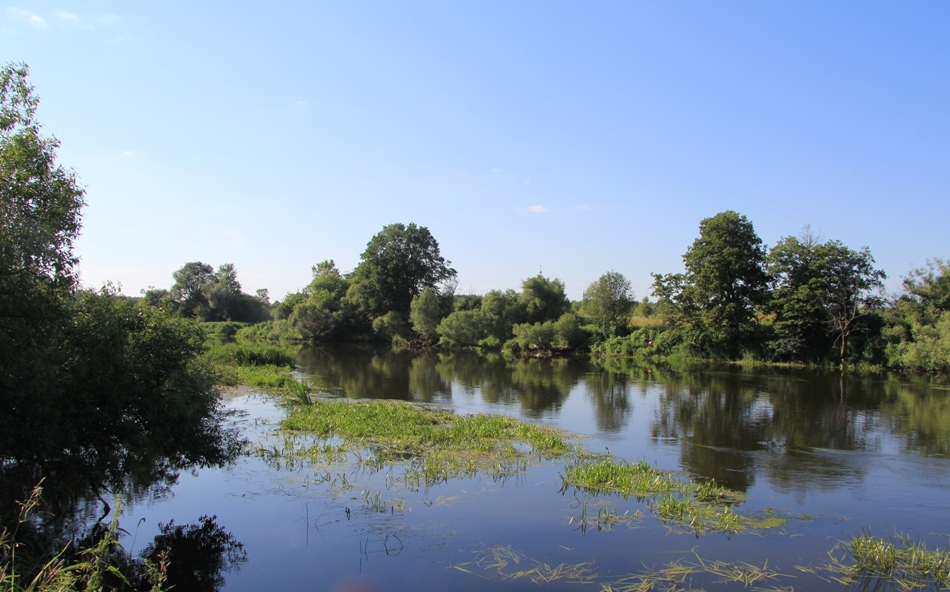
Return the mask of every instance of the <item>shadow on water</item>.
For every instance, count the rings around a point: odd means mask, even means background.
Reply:
[[[203,516],[195,523],[178,525],[173,522],[159,525],[159,534],[136,556],[122,547],[116,536],[126,532],[122,525],[123,508],[136,504],[151,503],[171,496],[182,472],[209,467],[223,468],[234,464],[242,454],[243,442],[224,409],[219,409],[214,418],[223,437],[195,453],[194,443],[169,442],[153,443],[145,434],[132,443],[86,458],[79,449],[74,455],[65,455],[54,465],[34,466],[26,462],[4,464],[0,470],[0,556],[3,560],[4,575],[26,581],[52,567],[55,572],[67,566],[80,575],[92,556],[110,566],[103,585],[107,589],[151,589],[150,564],[157,565],[160,560],[165,565],[165,589],[209,591],[222,589],[225,573],[236,569],[247,560],[242,544],[218,522],[216,516]]]

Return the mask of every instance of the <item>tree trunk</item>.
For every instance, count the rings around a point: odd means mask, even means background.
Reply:
[[[841,340],[840,363],[840,370],[844,372],[845,366],[845,362],[847,339],[847,335],[844,333],[842,333]]]

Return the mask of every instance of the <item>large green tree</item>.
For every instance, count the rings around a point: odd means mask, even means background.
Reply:
[[[612,271],[603,275],[596,281],[590,284],[584,293],[582,304],[583,312],[595,323],[604,338],[614,336],[625,326],[629,315],[634,305],[634,298],[630,282],[622,274]]]
[[[557,320],[570,309],[570,302],[566,295],[565,284],[559,279],[549,279],[540,274],[522,281],[522,291],[519,299],[523,306],[526,317],[524,322],[533,323],[540,323]]]
[[[214,269],[211,265],[201,262],[189,262],[173,273],[174,283],[171,289],[171,296],[178,306],[180,316],[190,318],[204,318],[208,313],[210,307],[205,288],[217,280]]]
[[[667,321],[687,329],[694,347],[702,354],[736,358],[749,341],[756,322],[757,309],[768,300],[768,276],[765,269],[766,252],[751,222],[745,217],[733,211],[726,211],[701,221],[699,236],[683,256],[685,274],[654,275],[654,295],[670,304]]]
[[[881,294],[886,273],[874,267],[874,260],[868,248],[864,247],[858,251],[853,250],[836,241],[830,241],[822,247],[822,267],[825,271],[826,288],[822,296],[822,302],[828,313],[829,321],[829,330],[840,347],[840,361],[841,369],[845,367],[849,338],[854,334],[867,330],[869,315],[882,307],[884,302]]]
[[[234,433],[223,429],[213,371],[201,359],[203,333],[192,323],[170,318],[165,312],[121,297],[107,289],[97,293],[77,291],[72,246],[79,231],[83,192],[74,174],[55,163],[56,138],[44,138],[34,117],[38,101],[27,79],[27,68],[21,65],[9,65],[0,70],[0,326],[0,483],[5,494],[13,482],[31,486],[45,474],[47,493],[60,487],[77,496],[132,479],[143,485],[191,464],[219,464],[238,451]]]
[[[825,357],[832,342],[839,344],[839,361],[844,364],[850,336],[867,328],[868,315],[881,307],[883,303],[880,292],[885,274],[874,267],[874,260],[866,246],[856,252],[836,240],[821,242],[806,228],[800,238],[784,237],[769,253],[769,268],[775,285],[771,306],[775,316],[774,324],[776,335],[773,345],[779,358],[807,361],[820,361]]]
[[[420,295],[426,287],[438,290],[443,283],[456,277],[457,273],[441,255],[438,243],[426,227],[411,223],[407,225],[397,223],[386,226],[370,240],[361,256],[361,261],[350,277],[351,285],[348,297],[355,301],[371,320],[390,312],[396,312],[408,316],[413,298]]]
[[[886,331],[889,363],[895,366],[917,371],[932,372],[950,372],[950,262],[939,259],[929,261],[926,267],[914,270],[903,281],[903,293],[898,297],[889,313],[889,326]]]
[[[800,237],[784,237],[771,250],[768,257],[768,266],[774,285],[770,307],[776,317],[773,324],[775,336],[771,343],[777,359],[783,361],[791,360],[807,362],[819,362],[826,356],[830,345],[828,312],[824,305],[824,295],[826,288],[825,273],[822,263],[822,245],[807,227]]]
[[[28,453],[31,441],[54,438],[61,426],[56,420],[60,415],[58,401],[52,396],[69,354],[61,348],[70,319],[69,299],[76,285],[72,247],[80,229],[80,211],[84,203],[84,192],[74,173],[56,164],[55,151],[59,144],[55,138],[43,136],[35,117],[38,99],[27,79],[29,69],[23,64],[13,64],[0,69],[0,464]]]

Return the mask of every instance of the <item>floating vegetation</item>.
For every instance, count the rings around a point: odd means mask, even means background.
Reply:
[[[697,535],[712,532],[734,533],[781,528],[787,521],[785,517],[772,512],[761,515],[742,515],[735,512],[734,505],[746,499],[743,495],[718,485],[713,481],[701,482],[679,479],[671,473],[652,467],[644,461],[629,463],[608,457],[597,460],[578,460],[566,466],[562,486],[562,492],[571,487],[593,494],[612,493],[640,499],[665,523],[680,526]],[[605,516],[602,509],[598,518],[593,524],[599,527],[611,518],[609,511]],[[582,515],[579,524],[590,524]]]
[[[471,561],[450,565],[449,568],[487,579],[494,576],[504,580],[528,579],[537,585],[560,581],[575,584],[599,585],[601,592],[634,592],[702,590],[699,581],[715,584],[739,584],[757,591],[771,591],[794,590],[771,583],[790,576],[780,573],[765,562],[761,566],[748,563],[704,560],[698,555],[691,561],[680,559],[667,564],[662,568],[624,576],[605,576],[598,573],[595,562],[563,563],[553,566],[531,558],[507,545],[498,545],[476,548],[473,552],[476,558]]]
[[[904,591],[920,589],[950,590],[950,551],[937,549],[931,550],[923,543],[899,534],[883,539],[867,532],[837,545],[829,554],[831,561],[824,569],[833,573],[832,579],[847,586],[858,586],[864,589],[877,589],[886,584]],[[813,571],[803,567],[803,571]]]
[[[778,587],[764,587],[771,581],[789,576],[780,573],[769,567],[767,560],[762,566],[741,562],[707,561],[696,555],[696,561],[677,560],[667,564],[661,569],[647,571],[643,573],[621,578],[603,586],[603,592],[637,592],[660,591],[702,590],[702,586],[694,587],[693,580],[698,578],[713,579],[710,583],[721,584],[737,583],[746,587],[753,586],[756,591],[772,590],[777,591],[786,589]]]
[[[322,401],[312,405],[295,408],[281,424],[284,429],[309,432],[319,437],[335,436],[366,445],[394,458],[423,455],[429,450],[436,448],[474,453],[496,453],[500,450],[510,450],[513,443],[522,443],[530,447],[532,452],[546,458],[558,457],[571,451],[571,447],[565,443],[562,433],[554,428],[524,423],[507,416],[482,414],[462,416],[445,411],[425,409],[405,402],[376,400],[367,402]]]
[[[582,505],[582,510],[580,516],[571,518],[569,524],[575,527],[583,533],[592,528],[600,531],[609,530],[616,525],[625,525],[632,528],[644,515],[638,510],[633,513],[625,512],[619,515],[616,509],[604,503],[596,504],[590,504],[585,500]],[[592,512],[593,508],[596,508],[596,513]]]
[[[643,497],[675,493],[686,494],[701,502],[738,502],[746,499],[741,494],[720,486],[711,481],[699,483],[689,480],[678,479],[670,472],[651,467],[646,461],[630,463],[608,457],[594,462],[576,462],[565,467],[564,484],[593,493],[617,493],[625,497]]]
[[[308,404],[292,407],[289,415],[281,424],[285,430],[279,435],[257,445],[252,452],[278,470],[293,471],[312,470],[314,475],[305,477],[305,484],[330,484],[330,489],[341,492],[354,485],[359,473],[374,474],[384,472],[386,489],[400,487],[410,491],[420,491],[455,478],[471,478],[481,474],[500,482],[523,475],[529,467],[543,459],[554,458],[574,452],[576,447],[567,444],[562,433],[554,428],[527,424],[506,416],[488,415],[463,416],[401,402],[387,401],[360,402],[311,400],[307,394]],[[336,470],[341,465],[346,465],[349,476]]]
[[[547,584],[555,581],[564,580],[578,584],[593,584],[596,573],[593,569],[593,562],[584,562],[576,564],[563,563],[553,566],[529,558],[524,554],[515,550],[509,545],[495,545],[489,547],[479,548],[474,551],[476,557],[473,561],[451,565],[450,568],[474,575],[485,577],[480,572],[495,572],[503,580],[512,580],[527,579],[536,584]]]

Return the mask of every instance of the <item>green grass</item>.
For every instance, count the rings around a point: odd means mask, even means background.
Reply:
[[[633,496],[642,497],[674,493],[689,494],[699,502],[737,502],[743,499],[742,495],[718,485],[713,481],[697,483],[691,480],[678,479],[672,473],[652,467],[645,461],[630,463],[608,457],[591,462],[578,462],[565,467],[564,483],[592,493],[617,493],[627,497]]]
[[[212,344],[209,348],[209,354],[215,363],[220,364],[239,366],[273,366],[293,368],[296,360],[292,354],[284,349],[275,346],[263,345],[254,346],[234,343],[226,344]]]
[[[295,357],[288,351],[278,347],[266,345],[257,346],[229,343],[227,344],[209,344],[207,353],[219,371],[219,383],[226,386],[244,385],[274,390],[288,396],[291,400],[301,403],[310,403],[310,386],[290,375],[294,367]]]
[[[464,452],[475,454],[498,452],[511,443],[522,443],[531,447],[532,451],[540,455],[554,457],[571,451],[560,432],[552,428],[524,423],[506,416],[484,414],[463,416],[444,411],[427,410],[402,401],[376,401],[353,403],[342,401],[323,402],[295,408],[281,424],[284,429],[309,432],[319,437],[335,436],[405,455],[421,456],[434,450]]]
[[[472,477],[484,471],[498,480],[524,473],[529,465],[543,458],[555,458],[574,452],[574,447],[566,443],[562,433],[550,427],[527,424],[506,416],[492,415],[457,415],[446,411],[426,409],[406,402],[388,401],[351,402],[347,401],[309,401],[294,407],[280,425],[283,429],[317,437],[309,445],[285,443],[280,449],[260,449],[259,454],[269,462],[298,463],[320,466],[327,454],[322,451],[331,443],[341,442],[354,455],[359,467],[376,472],[392,462],[402,466],[399,476],[402,486],[413,492],[457,477]]]
[[[736,514],[734,506],[745,499],[743,495],[718,485],[713,481],[698,482],[678,478],[671,473],[652,467],[644,461],[629,463],[609,458],[579,460],[567,465],[563,476],[562,491],[571,487],[595,495],[607,493],[643,499],[660,520],[668,524],[674,524],[696,534],[708,532],[726,532],[733,533],[782,528],[787,522],[785,517],[768,512],[762,515]]]
[[[894,588],[903,590],[924,589],[950,590],[950,552],[946,549],[929,549],[921,542],[911,540],[908,536],[897,535],[883,539],[866,532],[838,545],[829,554],[831,562],[826,568],[836,574],[836,580],[847,586],[874,587],[881,582],[891,584]]]

